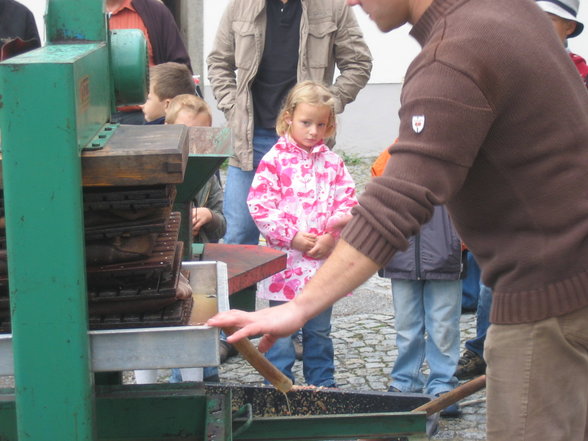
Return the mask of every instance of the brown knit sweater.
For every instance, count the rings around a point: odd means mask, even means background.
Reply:
[[[433,205],[446,203],[461,237],[475,255],[482,269],[484,283],[493,288],[492,323],[508,324],[530,322],[568,313],[588,305],[588,93],[545,14],[530,0],[435,0],[411,31],[423,48],[409,68],[403,85],[399,141],[393,147],[395,161],[390,161],[383,176],[375,179],[368,185],[342,237],[354,247],[383,266],[397,249],[404,249],[410,236],[431,216]],[[416,124],[424,118],[420,133]]]

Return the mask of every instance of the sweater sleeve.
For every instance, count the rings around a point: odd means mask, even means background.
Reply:
[[[216,175],[213,175],[210,179],[207,185],[207,196],[205,201],[201,201],[200,197],[203,193],[205,189],[202,189],[197,196],[197,199],[202,205],[210,210],[212,214],[212,220],[203,226],[202,228],[209,242],[218,242],[224,235],[226,231],[226,219],[223,212],[223,190]]]
[[[494,119],[494,112],[481,91],[469,76],[439,62],[433,62],[409,76],[403,88],[399,140],[393,149],[394,161],[390,161],[381,177],[372,179],[359,199],[359,205],[354,208],[354,217],[342,233],[342,238],[355,248],[381,265],[386,264],[397,250],[404,250],[408,245],[407,239],[418,232],[421,226],[431,218],[434,206],[444,204],[452,198],[462,186]]]

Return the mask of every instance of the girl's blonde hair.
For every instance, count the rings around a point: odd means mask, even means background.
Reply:
[[[192,94],[181,94],[173,98],[170,102],[166,111],[165,122],[168,124],[174,124],[180,111],[184,110],[191,112],[196,116],[202,113],[207,114],[210,120],[212,121],[212,115],[208,104],[201,98]]]
[[[331,137],[335,132],[336,127],[335,114],[335,98],[332,92],[325,86],[319,83],[312,81],[305,81],[297,84],[291,89],[278,116],[276,124],[276,131],[279,136],[283,136],[289,132],[290,126],[285,119],[292,118],[296,106],[301,103],[320,106],[328,106],[330,109],[330,113],[327,131],[325,134],[325,138]]]

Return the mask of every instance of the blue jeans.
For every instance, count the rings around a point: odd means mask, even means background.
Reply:
[[[480,284],[480,290],[476,316],[476,338],[467,340],[465,344],[465,348],[475,353],[481,357],[483,357],[484,344],[488,327],[490,325],[489,320],[492,298],[492,290],[488,287],[481,283]]]
[[[466,251],[466,261],[467,273],[462,283],[462,290],[463,294],[462,301],[462,309],[468,311],[472,311],[476,310],[479,301],[480,281],[481,272],[479,266],[470,251]]]
[[[257,167],[262,158],[273,146],[278,141],[278,136],[274,129],[263,129],[258,128],[254,129],[253,146],[254,159],[252,171],[244,171],[237,167],[229,166],[227,176],[227,180],[225,186],[223,212],[226,218],[227,228],[223,241],[225,244],[242,244],[257,245],[259,242],[259,231],[250,215],[246,201]]]
[[[398,350],[398,356],[391,372],[392,386],[403,392],[424,392],[433,395],[449,391],[457,386],[458,381],[454,374],[459,357],[460,345],[461,281],[429,280],[412,281],[392,279],[393,304],[395,311],[395,323],[397,334],[396,342]],[[421,368],[426,359],[430,373],[426,380]]]
[[[302,327],[303,345],[303,374],[307,385],[330,387],[337,387],[334,378],[334,351],[332,341],[330,337],[332,308],[329,308],[310,320]],[[296,360],[292,337],[288,336],[277,340],[266,354],[266,358],[294,382],[294,376],[292,372],[292,368]],[[270,307],[276,306],[286,302],[269,300]]]

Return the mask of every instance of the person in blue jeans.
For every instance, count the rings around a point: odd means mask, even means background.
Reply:
[[[489,318],[492,300],[492,290],[480,282],[480,287],[476,315],[476,337],[465,342],[465,350],[458,363],[455,375],[460,380],[468,379],[485,373],[486,367],[486,363],[483,357],[484,353],[484,344],[487,331],[490,325]]]
[[[343,0],[252,0],[245,2],[232,0],[228,3],[217,29],[212,49],[207,58],[208,76],[218,107],[225,115],[228,125],[233,131],[235,156],[231,158],[225,188],[225,202],[224,211],[227,221],[227,231],[224,238],[225,244],[258,244],[259,233],[247,210],[246,199],[256,169],[261,159],[278,140],[275,129],[276,121],[284,99],[292,87],[299,82],[312,79],[328,85],[335,95],[337,113],[341,113],[368,82],[372,66],[371,55],[353,11]],[[314,31],[321,26],[321,35]]]
[[[465,275],[462,280],[462,313],[467,312],[476,312],[479,299],[480,281],[481,272],[478,264],[470,251],[466,249],[462,254],[462,259],[464,263]]]
[[[248,171],[238,167],[229,165],[226,179],[225,188],[223,211],[227,221],[227,229],[223,239],[223,243],[230,244],[241,244],[258,245],[260,233],[251,216],[246,201],[257,168],[262,158],[273,146],[279,138],[275,129],[255,128],[253,140],[253,169]]]
[[[303,366],[303,375],[307,384],[322,387],[338,387],[334,378],[335,371],[334,362],[334,347],[330,337],[332,308],[331,306],[323,312],[307,322],[301,331],[304,348],[302,356]],[[294,381],[292,369],[296,359],[296,350],[292,340],[292,336],[278,339],[266,354],[267,358],[284,374]],[[285,302],[269,300],[269,307],[277,306]]]
[[[462,265],[461,241],[454,229],[445,207],[436,205],[432,218],[417,235],[410,238],[407,251],[396,253],[390,262],[380,272],[380,276],[390,278],[395,315],[396,341],[398,355],[391,372],[392,381],[388,391],[424,393],[437,396],[453,390],[459,383],[454,374],[458,362],[460,345],[460,324],[462,289],[461,275]],[[441,417],[456,417],[460,415],[459,405],[454,404],[441,411]],[[426,377],[422,369],[426,360],[430,374]]]

